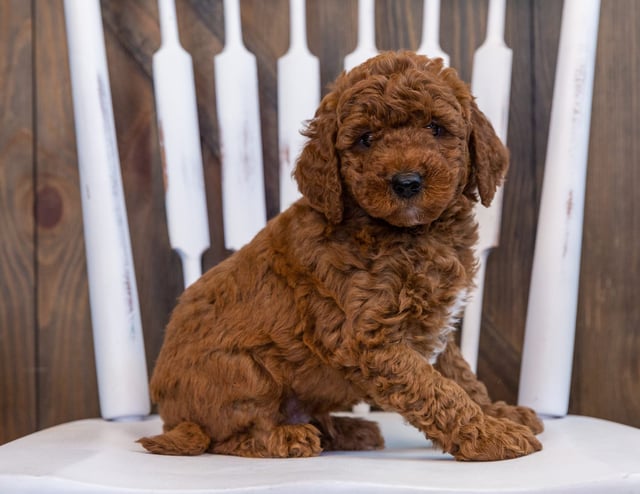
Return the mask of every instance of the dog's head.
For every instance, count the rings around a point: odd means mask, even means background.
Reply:
[[[507,170],[508,154],[485,116],[479,111],[468,88],[451,68],[444,68],[442,62],[408,52],[394,53],[388,52],[371,59],[338,78],[332,90],[322,101],[304,134],[309,138],[300,156],[294,173],[302,193],[313,207],[323,213],[331,223],[341,223],[344,209],[344,195],[348,193],[367,214],[396,226],[407,227],[428,224],[435,220],[462,195],[477,200],[478,193],[483,205],[488,206]]]

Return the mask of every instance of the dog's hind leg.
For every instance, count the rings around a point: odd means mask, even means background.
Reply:
[[[342,416],[334,416],[328,415],[316,416],[312,422],[321,432],[321,444],[323,449],[327,451],[344,451],[375,450],[384,448],[384,440],[377,423],[359,418]]]
[[[250,457],[275,458],[308,457],[319,455],[322,450],[320,439],[320,433],[317,428],[309,424],[283,425],[277,425],[270,429],[265,429],[264,424],[257,428],[253,428],[245,432],[235,434],[222,442],[212,445],[209,451],[213,453]]]

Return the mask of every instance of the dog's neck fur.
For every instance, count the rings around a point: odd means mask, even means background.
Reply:
[[[406,227],[401,227],[392,225],[382,219],[372,217],[349,196],[345,194],[343,198],[344,209],[342,222],[339,229],[328,223],[328,231],[342,233],[349,235],[359,244],[363,246],[375,241],[376,237],[415,240],[428,237],[435,240],[448,238],[461,234],[465,241],[454,246],[457,251],[472,250],[477,241],[477,224],[473,213],[474,201],[461,194],[456,199],[436,220],[429,224]]]

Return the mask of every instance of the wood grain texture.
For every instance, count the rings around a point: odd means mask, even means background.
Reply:
[[[456,69],[463,80],[470,82],[472,73],[473,57],[475,50],[482,42],[485,34],[488,2],[484,0],[471,1],[467,0],[441,1],[440,43],[443,50],[450,55],[450,65]]]
[[[36,392],[36,348],[34,304],[35,271],[33,260],[35,246],[34,239],[33,204],[34,193],[33,152],[32,52],[33,44],[31,3],[18,0],[0,2],[0,294],[0,444],[35,430],[37,426]]]
[[[640,346],[638,290],[640,271],[640,206],[637,189],[640,182],[640,141],[640,95],[638,89],[640,78],[640,5],[634,0],[602,1],[591,124],[581,276],[581,288],[578,311],[576,348],[570,409],[573,413],[578,412],[624,422],[640,427]]]
[[[98,414],[71,100],[62,1],[36,2],[0,0],[0,120],[0,274],[4,296],[0,301],[0,442],[54,423]],[[639,180],[638,104],[640,8],[635,0],[603,0],[594,98],[581,281],[571,411],[640,426],[640,362],[638,358],[640,313],[635,294],[640,274],[638,197],[633,187]],[[509,133],[512,166],[506,186],[501,244],[489,257],[478,372],[495,398],[515,401],[551,103],[562,3],[555,0],[507,1],[506,39],[514,54]],[[156,0],[103,0],[102,9],[119,147],[149,366],[153,366],[170,312],[182,288],[181,266],[168,243],[151,74],[151,57],[160,44]],[[224,47],[223,0],[177,0],[181,44],[193,57],[212,246],[204,257],[205,270],[226,257],[221,224],[220,155],[212,57]],[[274,216],[278,203],[276,99],[276,60],[288,49],[288,0],[240,0],[245,44],[257,56],[262,112],[263,149],[268,214]],[[320,59],[322,90],[342,71],[344,56],[355,48],[357,36],[357,0],[311,0],[307,1],[308,47]],[[451,63],[468,82],[471,77],[473,53],[484,39],[488,0],[449,0],[441,2],[441,47],[451,55]],[[422,0],[376,0],[376,40],[379,49],[415,49],[421,38]]]
[[[518,381],[532,258],[537,220],[536,202],[539,191],[536,156],[532,139],[527,137],[537,134],[532,117],[534,105],[531,96],[534,86],[534,67],[531,62],[536,50],[530,27],[532,16],[531,5],[518,8],[512,3],[507,3],[505,37],[506,44],[513,50],[512,82],[510,104],[510,115],[507,142],[510,152],[510,169],[504,188],[503,217],[499,245],[489,254],[479,352],[478,373],[488,386],[493,397],[514,403],[517,397]]]
[[[357,41],[357,0],[325,0],[321,2],[311,1],[307,3],[307,28],[309,49],[320,61],[322,95],[326,94],[331,83],[344,70],[344,57],[355,49]]]
[[[97,394],[89,307],[75,138],[63,6],[62,0],[35,3],[34,20],[36,33],[34,58],[36,120],[34,124],[37,138],[36,157],[37,265],[37,324],[39,383],[38,407],[39,427],[45,427],[69,420],[98,414]]]
[[[423,0],[384,0],[376,2],[376,45],[380,51],[404,49],[416,50],[421,42],[422,18],[422,12]]]

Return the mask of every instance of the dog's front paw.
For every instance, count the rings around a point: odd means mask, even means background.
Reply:
[[[509,405],[503,401],[499,401],[483,407],[482,408],[484,413],[487,415],[498,418],[506,418],[512,421],[526,426],[535,434],[541,433],[544,429],[543,423],[532,409],[527,407]]]
[[[489,461],[509,459],[527,455],[542,449],[542,446],[528,427],[514,422],[508,419],[502,419],[489,416],[485,416],[480,423],[470,423],[460,428],[455,445],[450,452],[457,460],[472,461]]]

